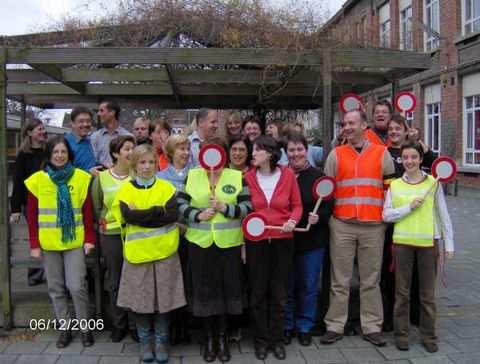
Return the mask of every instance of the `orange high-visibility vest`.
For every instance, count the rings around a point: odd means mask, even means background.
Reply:
[[[371,143],[375,144],[389,147],[391,143],[390,139],[386,139],[388,140],[385,142],[370,128],[367,128],[364,133],[364,137],[370,141]]]
[[[340,219],[353,219],[364,222],[381,222],[384,198],[383,181],[383,160],[386,147],[370,143],[360,154],[350,145],[344,145],[335,148],[337,164],[334,216]]]

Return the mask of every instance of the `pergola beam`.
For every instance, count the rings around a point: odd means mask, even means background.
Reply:
[[[30,66],[53,79],[54,80],[62,83],[68,87],[82,94],[85,92],[85,86],[83,83],[73,82],[66,82],[63,77],[62,68],[54,64],[32,64],[31,62]]]
[[[278,49],[256,49],[250,48],[246,49],[212,48],[148,48],[126,47],[99,47],[97,48],[8,48],[8,63],[25,64],[35,63],[40,64],[171,64],[251,65],[270,65],[274,64],[283,65],[312,66],[321,64],[321,52],[314,50],[295,51]]]
[[[302,50],[270,49],[258,49],[196,48],[161,48],[101,47],[99,48],[7,48],[7,62],[19,64],[199,64],[222,65],[260,65],[305,66],[321,66],[324,49]],[[429,69],[431,63],[431,56],[425,53],[384,49],[356,48],[332,50],[332,65],[345,67]]]

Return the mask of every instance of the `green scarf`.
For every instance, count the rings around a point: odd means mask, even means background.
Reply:
[[[74,173],[75,168],[69,161],[65,166],[58,168],[52,167],[49,163],[45,170],[53,182],[57,187],[57,227],[60,227],[62,232],[62,242],[66,244],[75,240],[76,238],[75,227],[75,216],[67,183]]]

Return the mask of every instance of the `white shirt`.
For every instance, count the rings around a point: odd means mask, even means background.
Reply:
[[[450,217],[448,211],[442,187],[436,189],[434,200],[435,213],[434,226],[434,238],[439,239],[443,238],[445,242],[445,250],[448,252],[454,252],[453,229]],[[393,209],[391,191],[389,188],[385,197],[383,212],[383,221],[393,223],[400,220],[411,213],[412,211],[410,204]],[[408,177],[405,172],[401,178],[408,183]],[[422,172],[422,174],[426,176],[426,173]]]
[[[260,186],[267,200],[268,204],[270,204],[271,199],[276,186],[280,178],[281,173],[279,169],[277,167],[274,172],[269,175],[265,175],[261,174],[257,169],[256,175]]]

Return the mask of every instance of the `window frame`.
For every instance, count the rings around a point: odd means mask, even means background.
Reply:
[[[479,106],[475,106],[475,97],[480,98],[480,92],[479,94],[471,95],[463,97],[463,135],[462,146],[463,144],[462,153],[462,161],[464,166],[466,166],[480,169],[480,163],[475,163],[475,154],[478,153],[480,154],[480,149],[475,149],[475,112],[480,113],[480,102]],[[468,130],[468,115],[473,113],[472,120],[472,129],[473,133],[472,138],[472,146],[470,149],[468,146],[468,141],[469,137]],[[473,156],[473,163],[467,163],[467,154],[472,152]],[[472,97],[472,108],[467,108],[467,99]]]
[[[478,6],[480,10],[480,0],[462,0],[462,35],[467,35],[475,33],[480,32],[480,12],[479,10],[479,14],[476,18],[474,15],[474,6],[476,2],[478,2]],[[467,7],[467,3],[471,4],[472,15],[472,19],[467,19],[467,13],[466,15]],[[466,28],[469,24],[471,26],[470,31],[467,32]],[[477,30],[474,29],[476,21],[477,23],[478,21],[478,26]]]
[[[424,4],[423,11],[424,9],[424,24],[428,27],[440,34],[440,0],[425,0],[423,4]],[[424,34],[424,51],[429,52],[434,51],[439,48],[440,42],[438,38],[436,38],[425,31]],[[428,24],[428,15],[430,15],[433,20],[433,16],[436,15],[436,21],[438,25],[438,29],[435,29],[432,25],[434,24]],[[435,14],[434,9],[435,5],[437,10]],[[429,1],[429,4],[426,2]]]
[[[442,119],[441,115],[442,115],[441,101],[437,101],[431,103],[425,104],[425,133],[424,140],[425,144],[429,146],[431,150],[435,153],[440,154],[441,150],[441,123]],[[438,116],[438,148],[434,148],[434,129],[430,127],[430,122],[432,119],[432,125],[433,127],[434,118]],[[431,105],[435,105],[438,104],[438,111],[436,114],[435,112],[430,114],[428,111],[428,107]]]
[[[413,38],[412,27],[413,9],[411,3],[410,5],[401,10],[400,11],[400,28],[399,32],[400,40],[400,49],[405,50],[413,50]],[[409,11],[410,15],[409,17],[404,19],[402,15],[407,14],[407,11]],[[406,36],[408,36],[409,42],[408,47],[405,41],[406,40]]]

